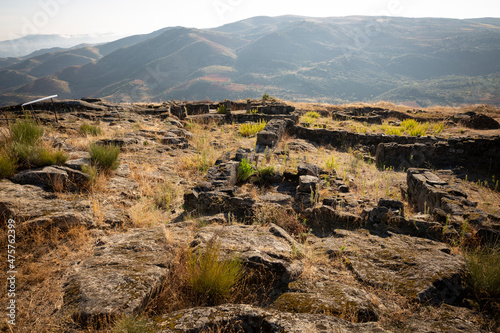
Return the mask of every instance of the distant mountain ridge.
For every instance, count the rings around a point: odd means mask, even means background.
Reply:
[[[100,97],[119,102],[162,101],[172,99],[234,99],[259,97],[265,92],[284,99],[340,103],[338,102],[389,100],[395,102],[415,102],[420,105],[481,103],[500,104],[500,19],[490,18],[463,20],[426,18],[420,19],[389,17],[349,17],[315,18],[292,16],[256,17],[211,29],[198,29],[179,27],[170,27],[145,35],[130,36],[110,43],[91,45],[34,55],[28,59],[18,58],[0,58],[0,105],[18,103],[50,92],[65,98]]]

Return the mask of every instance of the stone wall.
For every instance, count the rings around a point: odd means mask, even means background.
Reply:
[[[396,168],[423,167],[431,167],[446,168],[458,166],[484,170],[491,174],[500,176],[500,141],[500,136],[488,138],[455,138],[426,144],[420,143],[406,144],[394,143],[381,143],[377,146],[376,155],[376,161],[380,165],[392,166]]]

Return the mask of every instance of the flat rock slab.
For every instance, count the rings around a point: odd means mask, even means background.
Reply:
[[[39,169],[22,171],[11,178],[12,182],[24,185],[28,184],[31,185],[35,185],[52,190],[67,191],[76,191],[81,190],[90,179],[89,175],[80,171],[64,166],[49,166]]]
[[[326,313],[339,316],[346,313],[352,313],[359,322],[376,321],[378,318],[376,306],[371,301],[377,298],[360,288],[353,287],[336,281],[307,281],[299,280],[288,284],[289,291],[283,294],[273,303],[273,307],[283,311],[297,313]]]
[[[464,262],[462,257],[450,254],[450,249],[444,244],[426,239],[390,233],[385,237],[380,237],[363,230],[357,231],[336,230],[336,236],[326,238],[315,244],[318,248],[322,248],[332,255],[342,255],[345,262],[359,280],[368,284],[383,288],[387,288],[410,298],[423,302],[444,303],[452,304],[461,300],[463,290],[460,277],[464,267]]]
[[[45,227],[52,226],[64,229],[74,225],[95,226],[90,201],[76,197],[75,200],[69,201],[58,199],[53,193],[44,191],[42,188],[32,185],[22,185],[13,183],[5,179],[0,181],[0,217],[5,219],[12,218],[18,222],[27,223],[34,223]]]
[[[172,256],[166,245],[165,228],[160,227],[152,229],[135,229],[123,234],[118,234],[100,239],[92,257],[74,268],[74,272],[68,277],[64,285],[64,302],[61,312],[69,314],[79,323],[84,326],[98,321],[104,318],[112,318],[119,315],[134,313],[143,309],[150,298],[156,294],[168,272],[168,266]]]
[[[303,267],[299,260],[294,260],[294,255],[300,250],[300,244],[296,243],[283,229],[275,225],[267,227],[240,225],[232,225],[228,226],[208,226],[203,228],[195,234],[193,242],[191,244],[192,247],[204,247],[214,237],[216,237],[221,246],[221,250],[228,255],[238,254],[246,267],[250,269],[254,269],[263,271],[272,275],[273,279],[286,283],[295,279],[302,273]]]
[[[227,304],[215,307],[195,308],[179,311],[156,318],[159,328],[159,332],[165,333],[176,332],[205,332],[209,331],[226,332],[267,332],[271,333],[286,332],[311,332],[337,332],[342,333],[352,332],[356,333],[381,332],[388,332],[374,322],[366,323],[351,323],[336,317],[317,314],[295,314],[272,310],[267,310],[249,305],[239,305]]]

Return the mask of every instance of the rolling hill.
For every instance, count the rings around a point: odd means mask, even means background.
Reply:
[[[28,96],[39,97],[42,91],[69,98],[100,97],[115,101],[158,101],[172,99],[232,99],[260,97],[265,91],[282,99],[327,102],[369,101],[416,102],[420,105],[481,103],[500,104],[500,19],[489,18],[465,20],[422,18],[365,17],[313,18],[293,16],[276,17],[256,17],[212,29],[203,30],[178,27],[165,28],[147,35],[132,36],[109,43],[66,49],[25,58],[0,59],[0,105],[24,102]],[[48,88],[41,88],[45,82]]]

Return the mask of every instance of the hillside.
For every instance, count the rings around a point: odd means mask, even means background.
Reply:
[[[165,29],[146,35],[132,36],[110,43],[49,53],[17,61],[12,58],[0,60],[0,105],[24,101],[26,95],[18,96],[17,91],[30,92],[28,80],[35,80],[49,74],[66,83],[70,91],[52,91],[65,98],[100,97],[119,102],[159,101],[169,99],[210,99],[258,97],[267,92],[283,99],[323,102],[376,101],[382,100],[424,106],[435,104],[453,105],[483,103],[499,105],[500,68],[500,19],[489,18],[468,20],[377,17],[310,18],[293,16],[257,17],[230,24],[214,29],[203,30],[178,27]],[[4,79],[8,74],[13,80]]]

